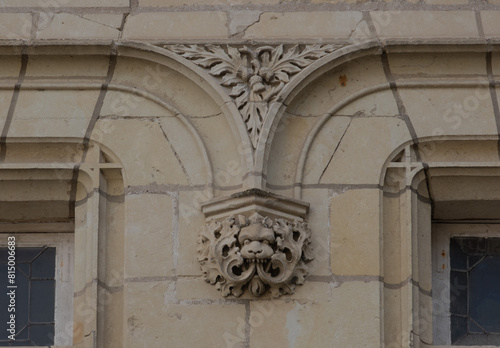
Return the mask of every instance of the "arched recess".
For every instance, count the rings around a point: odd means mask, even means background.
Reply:
[[[97,342],[109,346],[111,337],[97,332],[114,332],[113,342],[120,342],[123,323],[119,318],[110,318],[110,313],[123,311],[123,279],[124,229],[123,218],[125,189],[121,163],[114,161],[116,155],[92,140],[85,149],[78,139],[61,138],[41,139],[20,139],[13,137],[4,146],[4,156],[0,165],[1,204],[0,231],[3,245],[6,236],[12,236],[16,238],[18,248],[48,246],[56,248],[55,271],[56,276],[54,344],[60,346],[91,347]],[[50,293],[46,293],[45,301],[50,304]]]
[[[225,195],[228,191],[241,189],[244,176],[253,169],[253,153],[241,150],[249,147],[248,135],[236,109],[223,89],[193,64],[168,50],[153,46],[133,43],[126,43],[116,46],[65,46],[41,45],[26,47],[22,50],[10,47],[2,47],[2,59],[9,68],[0,82],[1,100],[7,121],[0,126],[6,126],[7,137],[24,137],[30,134],[45,137],[58,136],[63,133],[70,137],[89,138],[96,123],[120,123],[115,121],[121,119],[135,120],[128,123],[157,122],[149,128],[157,128],[172,148],[172,156],[177,157],[180,182],[174,183],[205,186],[207,199],[214,195]],[[15,84],[22,86],[11,116],[7,115]],[[46,122],[65,120],[45,132],[39,122]],[[51,103],[55,103],[62,112],[57,117],[52,113]],[[186,137],[191,139],[189,148],[185,147]],[[40,121],[34,116],[41,112]],[[15,116],[21,112],[29,116]],[[32,105],[40,105],[39,111]],[[193,162],[193,156],[200,159]]]
[[[455,299],[467,303],[468,284],[457,283],[451,276],[450,249],[451,238],[460,237],[487,238],[500,236],[497,226],[500,216],[498,207],[500,203],[500,166],[498,151],[498,138],[493,136],[422,139],[418,146],[407,144],[395,151],[384,172],[383,195],[381,203],[383,212],[382,233],[383,307],[382,305],[384,344],[388,347],[404,347],[410,345],[417,347],[438,347],[448,346],[457,341],[454,345],[489,344],[497,345],[498,341],[487,341],[493,336],[474,337],[474,333],[467,333],[461,337],[462,333],[451,321],[461,318],[453,314],[450,304]],[[470,328],[467,322],[464,331]]]
[[[327,242],[313,245],[320,250],[328,249],[329,259],[317,268],[337,276],[377,283],[370,292],[380,295],[378,310],[380,323],[366,322],[363,332],[377,332],[382,347],[432,346],[432,301],[428,299],[431,288],[428,276],[421,273],[430,266],[432,250],[428,247],[431,236],[430,200],[436,197],[426,193],[429,173],[437,177],[454,176],[493,177],[499,156],[497,144],[499,127],[498,93],[496,86],[500,74],[498,49],[479,44],[459,45],[400,46],[388,44],[367,49],[341,58],[337,56],[327,63],[309,80],[305,79],[282,105],[274,121],[269,119],[271,132],[262,162],[268,190],[302,199],[311,203],[309,218],[314,237]],[[442,199],[457,200],[449,190]],[[419,235],[420,228],[427,228],[428,234]],[[482,186],[478,194],[488,194]],[[427,166],[444,170],[426,170]]]
[[[492,49],[482,44],[406,46],[389,43],[369,42],[343,48],[323,58],[310,67],[309,75],[302,74],[282,93],[283,103],[276,111],[276,116],[265,121],[270,130],[267,140],[267,146],[255,163],[262,163],[267,188],[276,192],[301,198],[301,186],[327,184],[330,180],[324,176],[334,176],[335,183],[356,184],[376,184],[378,180],[376,174],[360,179],[366,171],[363,167],[366,163],[376,161],[373,165],[380,167],[386,154],[399,144],[412,138],[417,143],[419,138],[439,135],[482,134],[495,134],[498,127],[494,115],[495,101],[489,89],[498,72],[496,68],[498,57],[495,51],[488,53]],[[379,141],[364,134],[387,134],[385,154],[365,156],[362,161],[351,162],[352,153],[340,158],[345,151],[339,144],[341,139],[352,136],[354,131],[360,131],[358,138],[370,142]],[[341,177],[334,168],[347,174],[343,167],[357,165],[359,181]],[[354,129],[362,123],[361,119],[365,119],[365,129]],[[335,158],[336,149],[340,151]]]
[[[270,106],[269,116],[264,120],[263,131],[256,154],[255,165],[256,171],[263,171],[263,186],[272,191],[278,191],[284,194],[289,194],[301,185],[296,179],[296,166],[301,164],[297,162],[301,157],[300,152],[311,145],[307,142],[308,135],[314,127],[321,128],[316,122],[332,105],[346,97],[353,97],[352,93],[369,84],[378,82],[387,83],[384,79],[377,79],[377,74],[368,81],[364,81],[362,87],[357,84],[351,89],[351,81],[362,78],[361,74],[366,71],[372,74],[370,70],[374,65],[363,67],[362,64],[355,67],[349,67],[352,61],[361,60],[365,57],[375,56],[381,52],[381,44],[376,41],[369,41],[339,49],[318,60],[303,70],[283,88],[279,95],[278,100]],[[349,87],[339,94],[331,93],[339,86],[327,86],[325,82],[334,71],[341,71],[348,68],[353,75],[349,77]],[[332,80],[333,83],[339,80],[339,75]],[[300,198],[300,194],[293,194],[296,198]],[[321,90],[321,95],[314,94]],[[283,155],[285,148],[288,153]],[[370,93],[364,90],[365,94]]]
[[[238,125],[231,113],[231,107],[216,89],[172,54],[155,47],[63,46],[42,45],[20,49],[5,47],[1,52],[5,67],[0,78],[0,125],[2,132],[0,143],[0,169],[12,176],[4,180],[20,175],[24,183],[12,185],[12,192],[4,191],[13,198],[5,199],[7,206],[20,199],[15,189],[25,184],[39,187],[41,191],[26,195],[25,205],[41,197],[46,210],[66,212],[64,232],[74,235],[73,321],[68,321],[67,335],[59,335],[60,345],[72,345],[82,347],[127,345],[126,320],[135,313],[123,304],[131,303],[136,296],[127,291],[144,279],[163,279],[172,276],[174,260],[179,255],[188,261],[179,260],[178,275],[199,273],[199,266],[190,263],[195,244],[190,233],[179,234],[179,229],[190,232],[195,225],[197,229],[205,218],[199,209],[199,202],[242,188],[241,179],[253,159],[238,152],[239,136]],[[34,232],[61,228],[42,221],[32,222],[23,217],[4,224],[5,233]],[[55,187],[56,191],[47,193],[41,187]],[[183,203],[187,210],[188,217],[182,218]],[[32,209],[33,220],[41,217]],[[182,243],[174,243],[177,237]],[[175,216],[180,211],[181,219]]]
[[[193,63],[167,49],[153,46],[134,43],[125,43],[119,47],[118,53],[130,60],[146,61],[143,72],[136,81],[146,91],[160,98],[176,108],[178,114],[182,114],[197,132],[203,141],[212,169],[212,186],[216,190],[215,195],[227,195],[251,184],[246,182],[248,175],[254,168],[253,152],[247,150],[252,148],[248,133],[234,102],[214,78]],[[128,80],[123,82],[124,86],[128,84]]]

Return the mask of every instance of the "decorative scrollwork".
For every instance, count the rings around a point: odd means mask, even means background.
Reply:
[[[273,297],[278,297],[284,294],[293,294],[296,284],[303,284],[308,271],[307,262],[313,259],[310,246],[311,234],[306,222],[300,221],[289,222],[283,219],[273,220],[255,213],[248,218],[240,215],[236,218],[232,216],[220,222],[214,221],[204,226],[200,233],[198,241],[198,259],[207,282],[214,284],[223,296],[233,295],[239,297],[247,288],[253,296],[260,296],[269,289]]]
[[[227,45],[225,49],[221,46],[213,45],[174,45],[165,47],[208,70],[211,75],[219,79],[221,85],[231,89],[229,95],[234,99],[249,133],[254,148],[256,148],[263,122],[268,113],[269,103],[274,100],[285,85],[290,81],[291,77],[318,59],[339,48],[341,45],[306,45],[302,48],[297,45],[285,49],[283,45],[252,48],[245,46],[238,48]]]

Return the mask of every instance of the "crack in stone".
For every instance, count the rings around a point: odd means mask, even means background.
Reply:
[[[318,180],[318,184],[320,183],[322,178],[330,164],[333,159],[334,156],[341,144],[343,139],[347,132],[352,122],[352,118],[351,118],[344,132],[337,145],[332,154],[332,155],[329,160],[321,174]]]
[[[75,16],[76,16],[83,19],[93,23],[101,25],[107,27],[117,30],[120,30],[119,26],[118,28],[113,26],[96,21],[88,18],[83,15],[75,14]],[[123,21],[122,19],[122,23],[123,25]]]
[[[45,11],[41,11],[38,18],[37,29],[37,33],[42,31],[48,28],[52,23],[54,19],[56,13],[55,12]]]
[[[192,185],[191,179],[189,175],[187,170],[184,165],[183,162],[175,149],[173,145],[168,138],[168,137],[158,118],[156,118],[156,123],[157,123],[172,151],[180,166],[182,170],[185,175],[189,185]]]
[[[228,20],[227,25],[229,33],[229,37],[239,37],[243,36],[247,29],[260,21],[261,15],[264,13],[261,11],[228,11],[227,16]]]

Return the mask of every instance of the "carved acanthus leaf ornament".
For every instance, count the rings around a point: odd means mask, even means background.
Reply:
[[[256,148],[259,135],[271,101],[275,100],[278,94],[294,75],[315,61],[339,48],[341,45],[324,44],[326,45],[296,45],[285,49],[283,45],[275,46],[262,46],[255,48],[245,46],[238,48],[228,45],[224,47],[216,45],[174,45],[165,47],[191,61],[201,67],[208,70],[210,74],[218,79],[221,85],[230,89],[229,94],[234,100],[248,131],[253,147]]]
[[[311,234],[306,222],[300,221],[291,222],[284,219],[271,219],[255,213],[248,218],[241,215],[229,217],[220,222],[214,220],[210,223],[204,226],[200,232],[198,242],[198,259],[207,282],[214,284],[223,296],[233,295],[238,297],[247,289],[254,296],[260,296],[269,290],[274,298],[286,294],[293,294],[296,284],[303,284],[308,271],[307,262],[313,259],[310,246]]]

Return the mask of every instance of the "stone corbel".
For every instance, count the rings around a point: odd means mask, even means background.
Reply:
[[[269,291],[274,298],[286,294],[292,294],[297,284],[303,284],[308,271],[307,262],[313,259],[311,245],[311,232],[305,219],[310,205],[301,201],[280,196],[260,190],[253,189],[207,202],[201,206],[208,223],[199,231],[198,244],[198,259],[207,282],[216,286],[223,296],[231,295],[238,297],[247,290],[251,295],[258,297]]]

